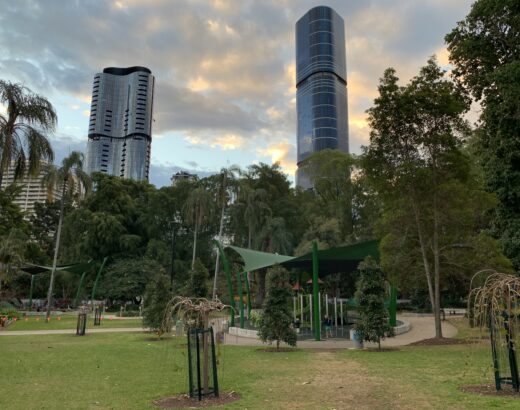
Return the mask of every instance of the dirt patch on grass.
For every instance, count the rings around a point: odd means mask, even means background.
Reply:
[[[396,347],[381,347],[380,349],[377,347],[370,347],[365,349],[364,350],[364,351],[373,352],[396,352],[400,351],[400,348]]]
[[[488,396],[511,397],[515,398],[520,399],[520,393],[513,390],[512,386],[508,385],[503,385],[501,390],[497,391],[495,386],[486,384],[484,385],[471,385],[461,386],[460,389],[462,392]]]
[[[469,339],[442,338],[441,338],[433,338],[429,339],[425,339],[408,344],[408,346],[435,346],[454,345],[467,344],[471,344],[475,343],[473,340]]]
[[[257,349],[257,351],[264,352],[276,353],[280,353],[295,352],[299,350],[295,348],[285,347],[280,347],[277,351],[276,347],[267,347],[265,348],[261,348]]]
[[[218,397],[209,397],[199,401],[198,398],[192,398],[185,394],[178,395],[154,400],[153,404],[161,408],[198,408],[216,406],[222,405],[236,401],[240,399],[240,395],[235,392],[224,392]]]

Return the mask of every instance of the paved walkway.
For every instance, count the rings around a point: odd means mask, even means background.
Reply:
[[[58,330],[36,330],[14,331],[1,331],[0,336],[9,336],[32,335],[39,335],[62,334],[75,334],[77,329],[60,329]],[[131,328],[94,328],[96,329],[89,328],[86,330],[86,334],[97,333],[114,333],[137,332],[143,332],[148,331],[142,328],[135,327]]]
[[[402,317],[398,316],[398,319],[411,323],[411,329],[410,331],[392,338],[388,338],[381,342],[381,347],[388,347],[403,346],[421,340],[435,337],[434,322],[433,317]],[[336,338],[319,341],[308,340],[302,341],[298,341],[298,347],[303,348],[332,349],[354,348],[354,343],[350,340]],[[231,345],[256,346],[260,346],[267,345],[256,339],[240,337],[227,334],[226,333],[224,343]],[[443,336],[449,338],[454,337],[457,333],[457,329],[452,325],[446,321],[442,323]],[[365,343],[365,347],[374,347],[378,344]]]

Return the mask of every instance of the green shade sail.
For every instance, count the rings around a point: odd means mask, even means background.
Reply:
[[[91,268],[95,265],[95,261],[91,260],[91,261],[85,263],[81,263],[65,265],[57,266],[56,269],[58,271],[65,271],[73,273],[81,274]],[[31,264],[28,264],[19,268],[21,270],[28,273],[33,274],[39,274],[48,271],[52,271],[52,266],[48,266]]]
[[[365,257],[370,256],[379,262],[380,256],[378,246],[380,241],[374,240],[351,245],[333,248],[318,251],[319,269],[320,276],[340,272],[350,272],[356,269],[358,265]],[[279,264],[287,268],[299,268],[311,272],[313,258],[312,251],[304,255],[297,257],[260,252],[234,246],[228,246],[224,249],[230,249],[239,254],[244,262],[244,271],[251,271]]]
[[[233,246],[228,246],[224,249],[230,249],[239,254],[244,262],[244,266],[243,270],[247,272],[251,272],[262,268],[272,266],[276,264],[281,264],[284,262],[294,259],[294,256],[281,255],[257,251],[252,250],[244,248]]]

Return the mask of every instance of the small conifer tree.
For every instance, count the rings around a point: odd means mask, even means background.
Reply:
[[[146,288],[143,305],[144,305],[143,316],[143,326],[148,327],[153,331],[157,332],[159,336],[170,331],[172,328],[165,328],[163,323],[170,323],[163,320],[168,303],[171,298],[170,290],[170,282],[168,277],[162,273],[159,273],[150,281]]]
[[[389,323],[389,312],[385,305],[386,295],[384,274],[370,257],[360,264],[358,269],[360,274],[357,284],[356,298],[357,300],[360,319],[356,326],[356,330],[363,340],[377,343],[380,350],[380,340],[394,335],[393,328]]]
[[[276,348],[278,351],[281,340],[291,346],[296,346],[296,335],[295,330],[291,327],[292,321],[291,307],[289,302],[292,295],[290,286],[288,281],[289,277],[288,272],[283,268],[279,266],[275,266],[268,271],[267,276],[267,296],[263,305],[263,314],[260,320],[259,332],[259,336],[262,341],[276,341]]]

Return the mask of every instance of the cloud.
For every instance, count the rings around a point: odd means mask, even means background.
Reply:
[[[288,141],[282,141],[274,144],[271,144],[264,148],[258,148],[257,151],[258,155],[265,157],[270,157],[272,163],[279,163],[283,170],[283,171],[292,176],[296,170],[296,153],[295,146]]]
[[[137,0],[71,1],[47,0],[43,3],[29,0],[19,0],[4,7],[0,16],[0,68],[3,79],[21,82],[35,91],[48,97],[57,108],[61,124],[76,125],[61,118],[72,110],[77,113],[74,122],[90,114],[83,104],[90,104],[93,77],[105,67],[143,65],[150,68],[156,78],[154,109],[154,138],[180,135],[191,147],[208,150],[214,147],[231,151],[254,152],[272,159],[279,155],[286,170],[294,169],[296,134],[295,74],[295,22],[309,9],[321,3],[317,0],[176,0],[150,0],[145,2]],[[368,138],[368,128],[364,121],[366,109],[370,107],[377,92],[378,79],[387,67],[393,66],[404,84],[433,53],[438,54],[440,64],[446,66],[446,52],[443,37],[469,11],[472,0],[372,0],[360,1],[328,0],[329,4],[345,19],[351,151],[355,153]],[[81,129],[88,129],[88,121],[77,125]],[[201,167],[209,166],[199,161]]]

